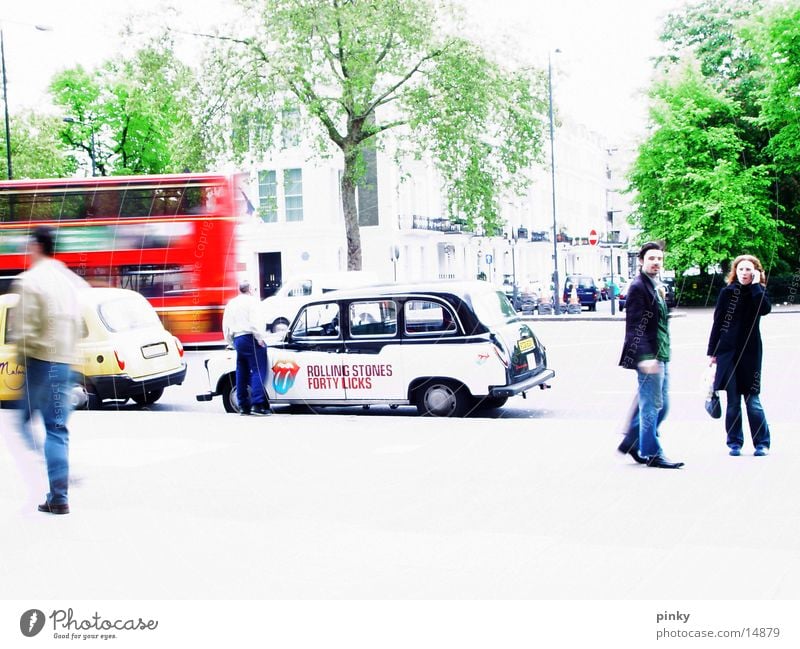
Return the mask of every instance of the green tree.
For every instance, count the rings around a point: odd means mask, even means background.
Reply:
[[[10,124],[12,149],[12,168],[14,179],[63,177],[73,174],[77,168],[77,162],[62,144],[60,137],[61,120],[56,117],[38,114],[29,110],[12,116]],[[4,137],[0,144],[0,172],[2,179],[7,178],[7,166],[6,143]]]
[[[760,114],[760,124],[771,134],[767,150],[795,200],[793,213],[797,216],[797,201],[800,196],[800,95],[797,90],[800,86],[800,5],[796,2],[790,6],[780,7],[772,13],[752,32],[756,47],[760,51],[762,59],[771,62],[764,72],[764,87],[759,98]]]
[[[344,160],[341,191],[348,247],[348,269],[361,269],[361,247],[356,206],[356,186],[364,171],[363,152],[369,148],[379,148],[390,131],[408,149],[431,155],[443,179],[450,216],[473,229],[479,222],[488,235],[501,231],[497,202],[505,191],[517,191],[525,184],[526,170],[541,157],[543,120],[546,111],[542,74],[529,71],[507,72],[467,40],[449,35],[442,23],[453,16],[428,0],[240,0],[255,33],[228,38],[209,67],[208,76],[216,78],[209,112],[217,129],[206,132],[208,142],[231,148],[239,156],[271,149],[285,115],[300,115],[323,155],[340,152]],[[223,138],[218,134],[227,131],[233,135]]]
[[[667,55],[657,60],[656,67],[664,74],[652,96],[654,102],[662,102],[669,90],[678,97],[687,90],[682,72],[688,65],[697,68],[693,83],[709,97],[714,96],[728,108],[715,112],[714,128],[723,130],[736,144],[723,159],[729,163],[728,192],[722,185],[716,195],[721,202],[717,213],[726,215],[735,230],[730,239],[735,245],[720,241],[721,254],[705,246],[703,236],[692,236],[693,221],[675,242],[679,248],[697,247],[698,264],[703,266],[717,259],[724,265],[734,254],[758,250],[773,271],[796,265],[800,244],[794,234],[800,222],[800,184],[791,167],[800,159],[792,130],[798,119],[792,108],[792,91],[798,79],[791,71],[798,61],[796,46],[791,43],[797,40],[797,0],[787,8],[766,9],[764,0],[703,0],[668,16],[661,37],[667,48]],[[664,122],[653,118],[653,132],[641,150],[652,157],[657,149],[665,169],[684,168],[687,175],[687,192],[682,205],[687,206],[698,197],[688,191],[698,191],[693,173],[706,178],[710,168],[704,161],[692,158],[678,159],[698,143],[695,129],[672,132],[671,137],[696,139],[670,143],[662,137]],[[640,203],[639,224],[645,228],[642,236],[656,236],[646,229],[655,210],[655,195],[651,195],[651,204]],[[649,160],[638,163],[638,174],[632,175],[632,188],[639,191],[638,183],[649,177],[641,172],[653,162]],[[752,195],[751,214],[742,209],[746,193],[754,182],[761,189]],[[752,239],[742,238],[739,233],[749,233],[754,223],[762,222]],[[707,134],[710,150],[714,149],[712,138],[721,132],[715,129]],[[674,234],[681,234],[680,225],[663,225]],[[696,118],[687,122],[697,127],[708,123]],[[710,194],[700,191],[700,203],[708,202]],[[663,115],[663,106],[653,107],[653,116]],[[671,109],[679,114],[680,107],[672,104]],[[773,222],[764,220],[769,213]],[[738,159],[729,154],[737,151]]]
[[[179,172],[186,168],[196,171],[205,170],[207,163],[201,138],[194,118],[199,92],[195,75],[173,55],[171,41],[164,36],[155,42],[138,50],[130,58],[116,57],[90,73],[79,66],[55,76],[50,88],[55,104],[63,109],[66,117],[62,130],[62,138],[69,147],[84,152],[83,164],[86,169],[93,155],[98,175]]]
[[[741,108],[737,103],[715,89],[695,70],[687,66],[679,77],[672,81],[662,81],[651,93],[652,105],[650,115],[653,130],[649,138],[640,148],[638,157],[631,170],[630,179],[635,191],[636,219],[647,239],[664,239],[667,245],[668,263],[679,271],[695,266],[723,265],[745,250],[757,255],[767,263],[773,260],[783,238],[777,228],[782,224],[772,214],[770,170],[767,166],[746,164],[748,145],[737,122]]]

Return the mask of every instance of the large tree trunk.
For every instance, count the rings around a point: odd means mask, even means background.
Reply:
[[[348,270],[362,270],[362,260],[360,234],[356,201],[356,184],[353,179],[356,171],[356,154],[345,154],[345,165],[341,183],[342,204],[346,230],[347,246]]]

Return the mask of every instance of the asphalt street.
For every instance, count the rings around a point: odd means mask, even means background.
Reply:
[[[444,420],[417,417],[412,408],[327,409],[318,414],[278,413],[266,419],[224,414],[220,400],[199,404],[193,396],[204,389],[201,352],[190,352],[187,384],[171,389],[149,411],[130,407],[72,414],[72,514],[58,517],[40,514],[25,504],[25,490],[13,455],[0,444],[0,516],[8,524],[0,542],[0,597],[7,599],[257,599],[314,598],[413,599],[794,599],[800,597],[800,505],[797,498],[800,451],[794,389],[800,357],[796,342],[800,313],[776,313],[761,321],[765,344],[763,403],[772,428],[773,452],[769,457],[727,456],[722,423],[706,416],[700,389],[711,310],[696,310],[672,321],[671,410],[661,434],[667,455],[687,462],[681,471],[642,468],[615,451],[635,386],[634,374],[618,368],[623,322],[535,322],[557,375],[549,391],[536,390],[493,415]],[[14,412],[0,411],[2,436],[14,435]]]

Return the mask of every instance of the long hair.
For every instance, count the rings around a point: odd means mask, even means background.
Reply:
[[[736,270],[739,264],[744,261],[750,261],[753,265],[755,270],[759,271],[761,275],[760,283],[766,286],[766,275],[759,259],[752,255],[744,254],[746,255],[741,255],[735,258],[731,266],[730,272],[726,279],[727,284],[732,284],[737,278]]]

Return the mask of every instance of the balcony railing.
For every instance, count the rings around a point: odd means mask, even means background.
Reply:
[[[399,216],[399,223],[400,229],[410,229],[431,231],[449,233],[459,233],[468,231],[464,225],[452,222],[449,218],[443,217],[432,217],[417,215],[412,215],[411,217],[405,216]]]

